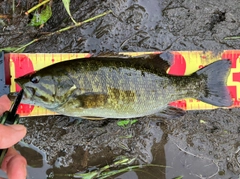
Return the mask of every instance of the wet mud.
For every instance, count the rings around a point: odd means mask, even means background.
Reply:
[[[29,178],[46,178],[54,174],[56,178],[72,178],[65,176],[61,176],[57,174],[66,174],[79,172],[102,167],[113,162],[115,158],[121,155],[136,159],[134,164],[144,165],[149,163],[166,166],[164,167],[143,167],[114,177],[123,179],[132,178],[144,179],[149,178],[170,179],[181,176],[186,179],[205,178],[211,178],[238,179],[240,172],[240,109],[217,109],[206,111],[188,111],[186,115],[176,120],[159,118],[154,116],[139,118],[137,123],[124,127],[117,126],[117,120],[108,119],[101,121],[91,121],[61,116],[50,116],[44,117],[22,118],[21,123],[28,127],[28,134],[16,147],[28,160]],[[95,0],[91,1],[71,0],[71,9],[74,19],[78,22],[111,9],[113,13],[94,21],[60,34],[55,35],[35,43],[25,49],[25,52],[58,52],[89,52],[97,55],[103,52],[174,50],[211,50],[215,52],[228,49],[240,49],[239,40],[224,40],[225,36],[239,35],[240,31],[239,8],[237,0],[221,1],[214,0],[210,1],[184,0],[118,0],[114,1],[106,0]],[[28,26],[29,18],[23,13],[28,9],[39,2],[35,0],[21,0],[12,14],[12,0],[0,1],[0,14],[8,15],[8,17],[0,20],[0,48],[25,44],[42,35],[73,24],[65,10],[60,0],[52,3],[53,17],[41,28],[32,27]]]

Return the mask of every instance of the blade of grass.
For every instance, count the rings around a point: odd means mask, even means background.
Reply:
[[[134,170],[144,167],[155,167],[168,168],[172,168],[168,166],[167,166],[151,164],[141,165],[128,166],[124,168],[116,170],[111,170],[109,169],[117,166],[115,161],[115,163],[111,165],[107,165],[103,167],[98,170],[93,171],[88,173],[84,173],[66,174],[54,174],[55,178],[57,176],[63,176],[75,178],[90,179],[103,179],[111,177],[117,174],[118,174]],[[123,164],[119,163],[123,161],[119,161],[118,165],[119,164],[121,165]],[[106,171],[106,170],[110,170],[110,171]]]
[[[45,0],[43,1],[30,9],[26,12],[24,13],[27,15],[35,10],[41,6],[51,1],[49,0]]]
[[[170,168],[172,167],[160,165],[154,164],[136,165],[132,166],[128,166],[124,168],[116,170],[109,170],[112,168],[121,166],[128,165],[132,164],[135,160],[137,158],[128,158],[124,156],[119,156],[119,159],[115,159],[117,160],[112,164],[108,165],[106,165],[103,167],[93,171],[86,173],[80,172],[72,174],[53,174],[52,178],[53,177],[60,176],[65,176],[74,178],[91,179],[103,179],[108,178],[117,174],[134,170],[144,167],[157,167],[166,168]]]
[[[15,0],[12,0],[12,12],[14,15],[15,11]]]
[[[7,47],[5,48],[0,48],[0,51],[11,52],[16,50],[20,48],[21,47]],[[16,51],[19,53],[23,52],[25,48],[21,48],[21,51]]]
[[[235,40],[240,39],[240,36],[228,36],[230,37],[225,37],[224,40]]]
[[[63,3],[65,8],[71,19],[76,25],[77,23],[73,18],[70,11],[70,0],[62,0]]]
[[[104,16],[112,12],[111,10],[109,11],[108,11],[93,17],[85,20],[74,25],[69,26],[56,31],[48,34],[46,35],[44,35],[36,39],[35,39],[28,43],[24,45],[13,51],[13,52],[17,53],[15,52],[21,51],[21,49],[25,48],[30,45],[40,40],[42,40],[42,39],[53,35],[56,34],[69,30],[73,28],[78,27],[86,23],[94,20]]]
[[[174,178],[172,179],[183,179],[183,176],[179,176]]]
[[[134,170],[144,167],[155,167],[168,168],[172,168],[168,166],[167,166],[152,164],[146,164],[141,166],[139,165],[129,166],[122,169],[109,171],[108,172],[104,172],[100,173],[98,177],[100,177],[97,179],[103,179],[108,178],[117,174],[118,174]]]
[[[102,173],[98,179],[103,179],[108,178],[117,174],[122,173],[133,170],[134,169],[136,169],[140,167],[138,166],[130,166],[122,169],[116,170],[115,170],[107,172]]]
[[[16,53],[21,52],[22,52],[22,50],[26,48],[28,46],[38,41],[40,39],[35,39],[30,42],[24,45],[23,45],[12,52]]]
[[[126,129],[127,126],[131,126],[133,124],[137,122],[137,121],[138,120],[134,119],[129,120],[131,119],[127,119],[125,120],[121,120],[117,122],[117,125],[120,127],[125,127]]]

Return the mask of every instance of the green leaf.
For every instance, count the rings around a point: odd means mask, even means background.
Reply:
[[[206,124],[207,122],[201,119],[200,122],[202,124]]]
[[[63,3],[65,8],[71,19],[76,25],[77,23],[73,18],[70,11],[70,0],[62,0]]]
[[[3,19],[0,18],[0,26],[4,26],[5,25],[5,21],[4,23]]]
[[[0,51],[8,52],[12,52],[21,53],[26,49],[24,48],[20,48],[23,46],[18,46],[20,47],[9,47],[1,48]]]
[[[229,37],[225,37],[224,40],[236,40],[240,39],[240,36],[227,36]]]
[[[30,23],[31,26],[39,26],[45,23],[49,20],[52,15],[52,11],[50,5],[47,5],[45,9],[41,11],[40,15],[38,12],[35,12],[32,19]]]
[[[137,120],[135,119],[132,120],[128,119],[126,120],[122,120],[117,122],[117,125],[121,127],[126,127],[127,125],[131,125],[137,122]]]
[[[174,178],[172,179],[183,179],[183,176],[179,176]]]

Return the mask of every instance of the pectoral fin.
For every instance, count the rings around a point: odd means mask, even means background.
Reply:
[[[155,116],[169,119],[176,119],[185,115],[186,112],[182,109],[171,106],[168,106],[167,108],[155,114]]]
[[[96,93],[92,92],[81,94],[80,93],[78,90],[75,90],[73,94],[70,96],[68,98],[65,103],[60,106],[58,106],[58,110],[60,111],[64,111],[68,110],[68,111],[72,110],[72,112],[76,111],[77,110],[82,110],[90,108],[95,108],[99,107],[104,106],[107,101],[108,95],[104,93]],[[60,112],[63,113],[65,112]]]

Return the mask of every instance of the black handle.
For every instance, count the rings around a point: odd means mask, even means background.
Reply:
[[[7,111],[5,112],[4,112],[2,116],[0,118],[0,124],[8,125],[17,124],[19,123],[19,115],[17,114],[16,113],[14,117],[11,117],[11,112]],[[0,165],[1,167],[5,154],[6,154],[8,149],[0,149]]]

